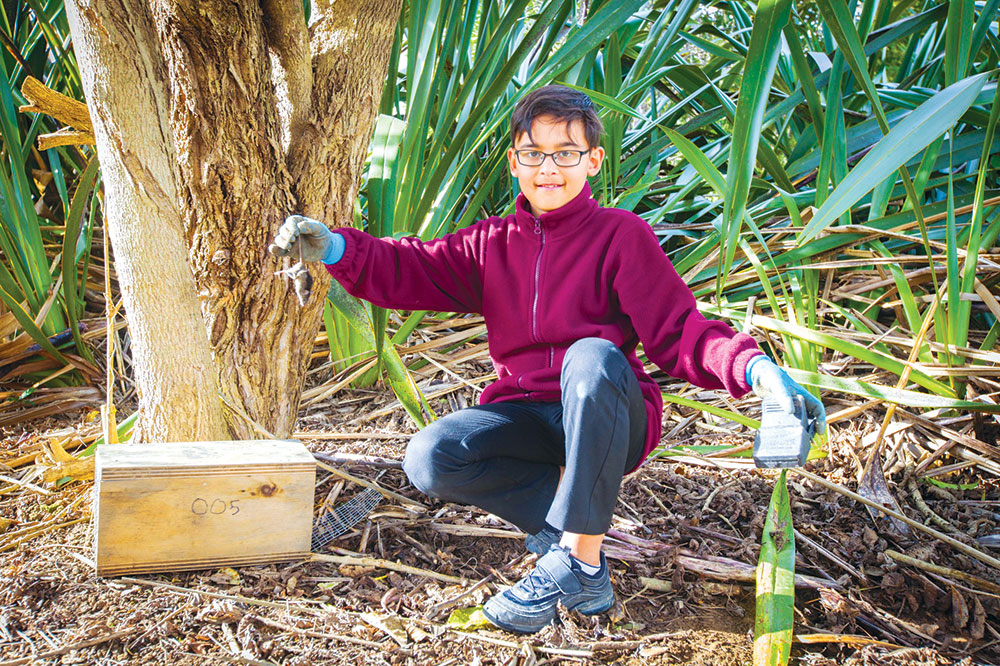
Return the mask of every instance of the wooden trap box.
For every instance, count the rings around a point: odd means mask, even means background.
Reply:
[[[105,576],[269,563],[306,558],[310,549],[316,467],[314,459],[300,441],[244,441],[107,445],[98,447],[95,464],[95,556],[98,575]]]

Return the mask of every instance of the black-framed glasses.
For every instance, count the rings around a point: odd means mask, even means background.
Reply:
[[[583,155],[589,153],[591,149],[585,150],[561,150],[550,153],[546,153],[539,150],[514,150],[518,162],[523,166],[532,167],[537,167],[542,165],[546,157],[552,157],[554,163],[560,167],[573,167],[579,165],[582,160]]]

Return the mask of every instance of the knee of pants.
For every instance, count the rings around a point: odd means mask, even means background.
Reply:
[[[575,387],[575,391],[582,397],[592,393],[603,385],[619,382],[630,365],[621,350],[612,342],[599,338],[584,338],[577,341],[568,349],[563,361],[561,376],[564,394],[568,389]],[[618,387],[624,390],[624,385]]]
[[[442,463],[439,440],[425,429],[413,436],[408,444],[402,465],[404,471],[413,486],[423,493],[433,497],[442,497],[444,486],[445,469]]]

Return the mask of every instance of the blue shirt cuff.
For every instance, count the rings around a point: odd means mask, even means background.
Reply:
[[[336,264],[344,255],[346,247],[346,240],[342,234],[335,232],[331,232],[330,246],[326,254],[322,259],[323,263],[330,265]]]
[[[745,378],[746,382],[751,388],[753,387],[752,374],[752,368],[762,359],[770,360],[768,356],[762,353],[751,358],[748,362],[745,369]]]

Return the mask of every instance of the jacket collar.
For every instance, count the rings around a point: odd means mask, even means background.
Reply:
[[[572,230],[588,219],[599,207],[597,201],[592,198],[589,183],[585,183],[583,189],[574,199],[557,209],[544,213],[537,218],[546,230],[558,235],[562,235]],[[525,196],[522,192],[516,199],[515,214],[519,224],[533,225],[536,218],[530,210],[530,205]]]

